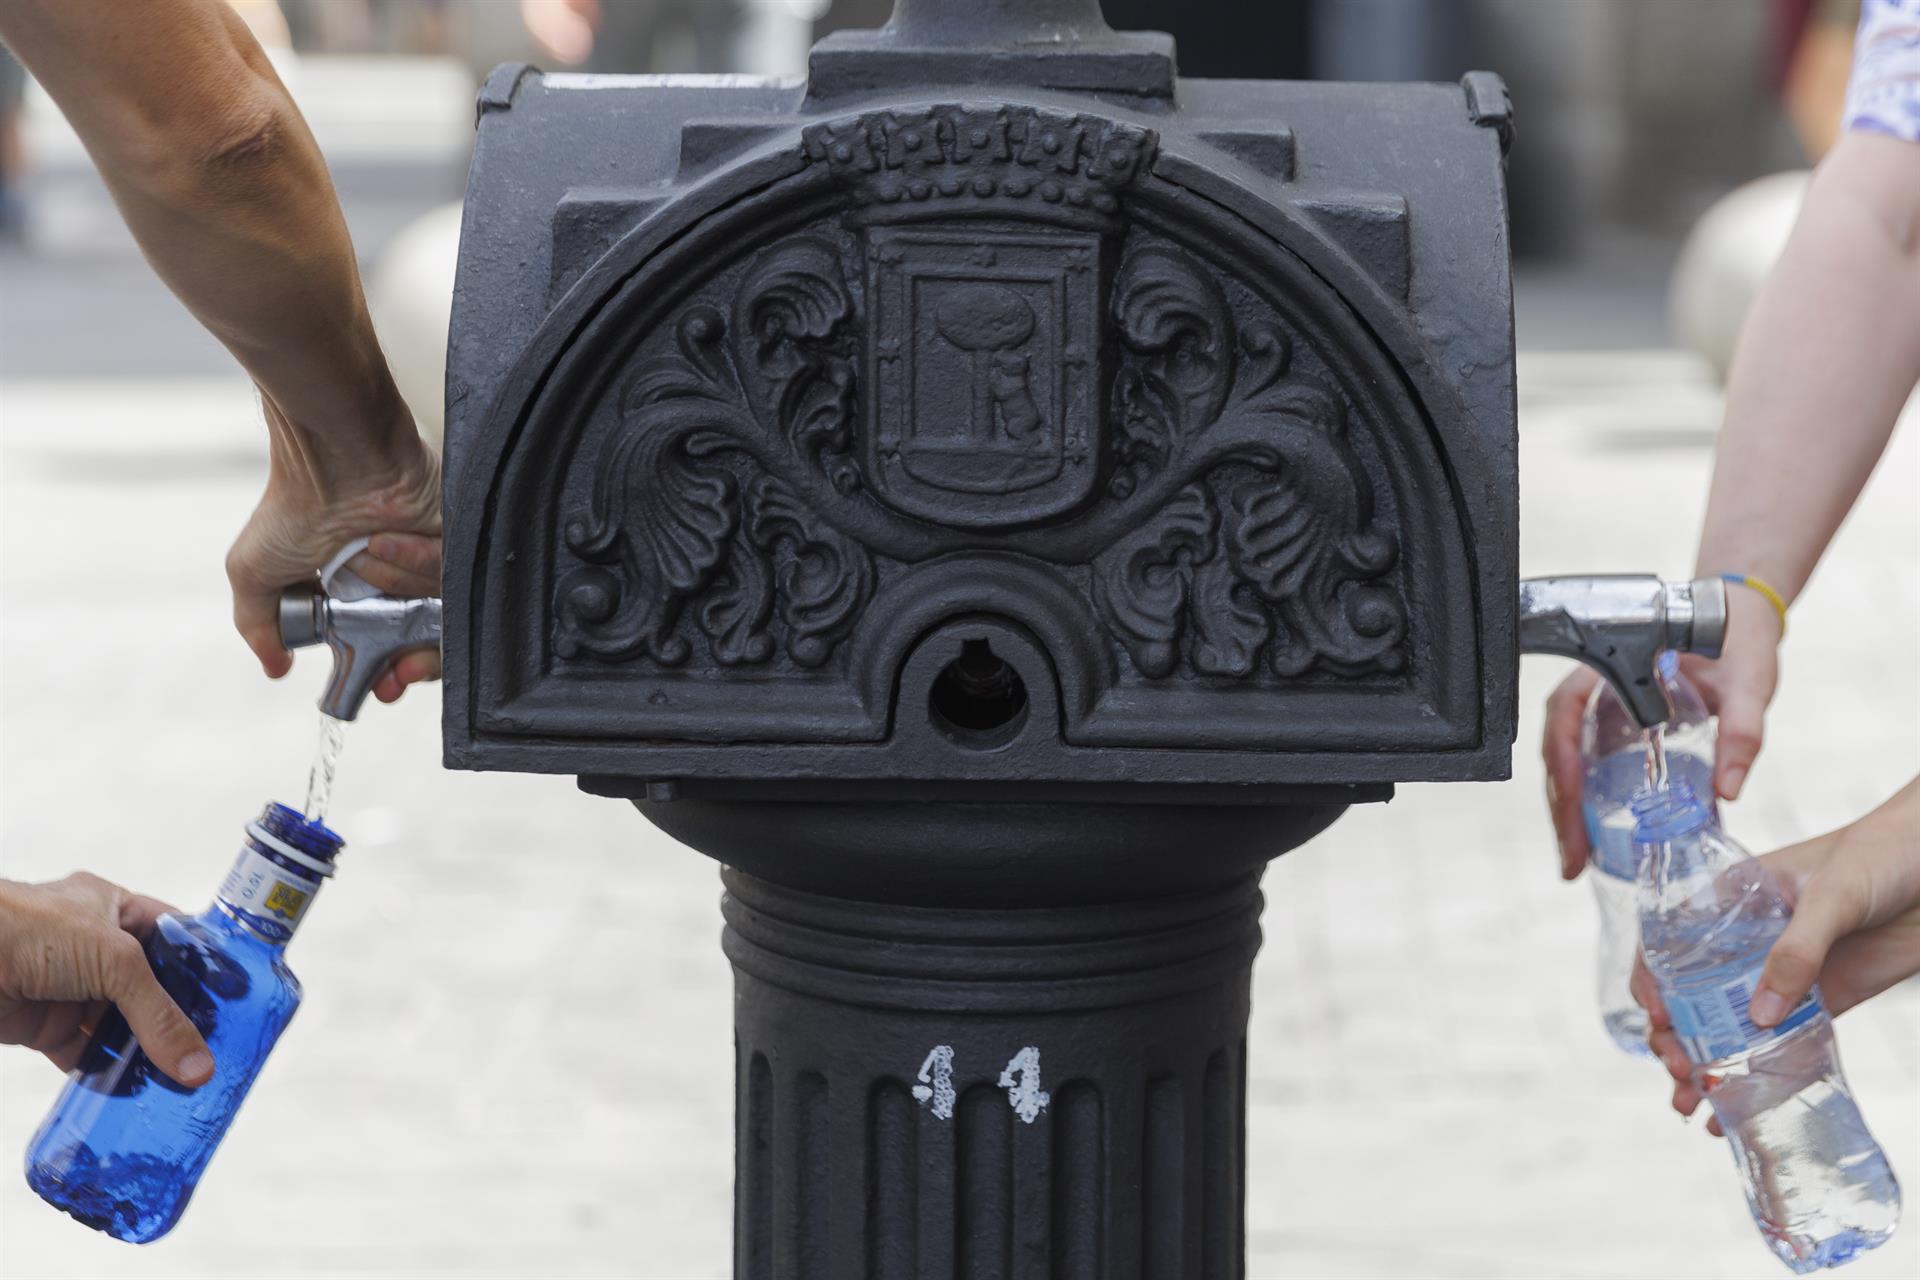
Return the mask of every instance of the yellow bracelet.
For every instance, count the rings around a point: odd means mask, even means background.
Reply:
[[[1780,625],[1782,638],[1785,632],[1787,617],[1787,604],[1779,592],[1769,584],[1756,576],[1736,573],[1724,573],[1719,576],[1728,583],[1747,587],[1762,596],[1775,609]]]

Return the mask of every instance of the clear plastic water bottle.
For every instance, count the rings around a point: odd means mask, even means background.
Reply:
[[[1898,1184],[1882,1150],[1865,1126],[1842,1071],[1832,1028],[1817,987],[1772,1028],[1756,1027],[1748,1006],[1770,950],[1792,912],[1769,872],[1713,823],[1711,811],[1684,781],[1635,800],[1636,835],[1646,848],[1639,884],[1641,935],[1646,961],[1700,1084],[1730,1142],[1752,1216],[1773,1252],[1796,1273],[1839,1265],[1885,1241],[1895,1228],[1901,1207]]]
[[[215,1075],[195,1090],[181,1086],[159,1071],[134,1042],[126,1022],[116,1011],[106,1016],[27,1151],[27,1180],[36,1193],[77,1220],[124,1241],[145,1243],[161,1237],[175,1225],[270,1051],[300,1003],[301,989],[282,952],[343,847],[339,835],[285,806],[271,803],[247,828],[241,852],[210,906],[197,916],[161,916],[147,944],[148,959],[161,984],[204,1036],[215,1059]]]
[[[1648,785],[1647,737],[1608,683],[1601,681],[1588,699],[1581,731],[1583,817],[1590,844],[1590,877],[1600,917],[1596,970],[1597,999],[1605,1029],[1617,1046],[1630,1054],[1648,1055],[1646,1013],[1631,996],[1629,984],[1640,946],[1635,884],[1640,860],[1634,841],[1633,798]],[[1677,654],[1669,650],[1659,655],[1656,671],[1674,708],[1674,716],[1662,730],[1669,776],[1687,781],[1698,796],[1710,797],[1715,738],[1711,717],[1697,689],[1680,673]]]

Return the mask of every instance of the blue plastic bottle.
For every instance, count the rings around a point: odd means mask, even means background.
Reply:
[[[1617,1047],[1630,1054],[1648,1055],[1646,1013],[1631,996],[1629,981],[1640,951],[1639,922],[1634,888],[1640,859],[1634,840],[1633,798],[1648,784],[1647,736],[1604,680],[1595,687],[1586,707],[1581,734],[1583,815],[1591,850],[1589,875],[1600,917],[1596,967],[1596,994],[1604,1028]],[[1662,730],[1668,775],[1688,781],[1696,795],[1710,797],[1716,732],[1701,695],[1680,670],[1676,652],[1661,652],[1655,669],[1675,712]]]
[[[197,916],[164,915],[148,941],[147,955],[158,980],[203,1034],[215,1059],[215,1075],[191,1091],[159,1072],[133,1041],[125,1021],[115,1011],[105,1019],[27,1151],[27,1180],[40,1197],[87,1225],[129,1242],[152,1242],[175,1225],[265,1060],[301,1001],[301,986],[285,962],[283,950],[344,845],[336,833],[283,805],[269,804],[256,822],[248,823],[244,845],[211,906]]]
[[[1749,1004],[1771,948],[1785,928],[1792,911],[1769,871],[1714,824],[1711,811],[1684,780],[1635,800],[1636,837],[1647,850],[1639,874],[1640,923],[1645,958],[1698,1082],[1730,1142],[1753,1219],[1776,1256],[1797,1274],[1839,1265],[1884,1242],[1895,1229],[1901,1206],[1899,1186],[1882,1150],[1865,1125],[1841,1067],[1831,1023],[1817,986],[1775,1025],[1764,1029],[1751,1022]]]

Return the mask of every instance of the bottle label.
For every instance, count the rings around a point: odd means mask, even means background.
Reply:
[[[253,930],[277,942],[289,940],[319,887],[319,882],[304,877],[246,843],[216,894],[219,900]]]
[[[1764,956],[1754,963],[1745,960],[1661,984],[1661,993],[1675,1031],[1688,1057],[1696,1064],[1706,1064],[1756,1050],[1790,1034],[1814,1020],[1823,1010],[1817,987],[1773,1027],[1762,1028],[1752,1023],[1749,1005],[1764,968]]]
[[[1631,882],[1636,879],[1640,860],[1640,848],[1634,841],[1632,827],[1605,826],[1589,817],[1587,828],[1591,850],[1590,864],[1599,872],[1611,877]]]

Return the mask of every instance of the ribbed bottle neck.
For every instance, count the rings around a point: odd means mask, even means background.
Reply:
[[[1713,813],[1710,803],[1698,796],[1687,780],[1676,778],[1668,787],[1658,791],[1642,791],[1630,802],[1635,821],[1634,840],[1641,844],[1663,844],[1685,839],[1713,824]]]
[[[321,824],[307,822],[301,815],[285,806],[269,804],[258,820],[246,824],[244,841],[216,895],[215,904],[257,937],[273,945],[283,945],[290,940],[324,883],[334,873],[334,858],[344,845],[339,836]]]

